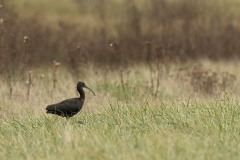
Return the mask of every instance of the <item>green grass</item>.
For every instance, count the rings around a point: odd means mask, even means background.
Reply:
[[[52,91],[51,76],[51,71],[47,69],[34,69],[34,86],[33,86],[30,100],[26,102],[26,86],[19,81],[16,85],[12,99],[8,99],[6,84],[0,81],[3,87],[0,90],[1,95],[0,106],[0,159],[185,159],[217,159],[238,159],[240,146],[240,116],[239,99],[234,96],[224,96],[205,98],[195,97],[189,98],[191,93],[169,83],[161,79],[161,85],[167,88],[156,98],[147,94],[150,93],[142,88],[135,90],[133,88],[143,86],[147,87],[148,71],[144,66],[131,67],[131,73],[129,77],[129,83],[130,89],[124,91],[120,88],[117,72],[113,71],[103,75],[111,77],[108,83],[104,83],[105,77],[95,74],[97,68],[89,67],[88,76],[83,79],[98,95],[94,96],[89,92],[87,92],[87,99],[82,111],[67,122],[63,118],[52,115],[45,114],[45,106],[76,95],[74,89],[76,84],[72,80],[68,72],[62,66],[58,72],[58,88]],[[37,75],[43,72],[46,73],[44,79],[39,79]],[[175,83],[184,84],[179,79],[175,79]],[[175,90],[174,94],[170,97],[171,90]],[[79,120],[85,124],[78,124]]]
[[[37,114],[33,114],[27,111],[23,111],[22,115],[16,118],[12,114],[6,121],[1,123],[0,133],[0,141],[1,159],[88,159],[238,159],[239,155],[240,113],[238,102],[227,99],[207,103],[199,102],[190,102],[188,105],[179,103],[162,103],[159,101],[151,102],[147,99],[140,102],[133,102],[126,104],[119,102],[111,102],[106,106],[104,106],[104,110],[97,114],[84,112],[67,122],[61,118],[51,116],[47,116],[43,113]],[[83,120],[85,124],[81,125],[76,122],[79,120]]]

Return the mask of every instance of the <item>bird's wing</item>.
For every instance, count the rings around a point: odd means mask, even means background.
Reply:
[[[78,98],[70,98],[72,99],[67,99],[62,101],[59,103],[57,104],[71,104],[72,103],[73,105],[73,102],[78,102]]]
[[[68,99],[56,104],[53,104],[46,107],[46,110],[51,111],[60,110],[58,111],[65,112],[75,112],[79,111],[80,106],[81,108],[81,103],[75,98],[71,99]]]

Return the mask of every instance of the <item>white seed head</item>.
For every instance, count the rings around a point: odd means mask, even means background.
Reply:
[[[29,39],[28,36],[24,36],[24,43],[27,43]]]
[[[4,19],[2,18],[0,18],[0,24],[3,24],[4,23]]]
[[[61,64],[61,63],[55,60],[53,60],[53,65],[56,66],[60,66]]]
[[[40,78],[44,78],[45,76],[46,75],[42,74],[41,73]]]

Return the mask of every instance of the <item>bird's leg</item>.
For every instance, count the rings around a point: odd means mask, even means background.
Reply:
[[[66,117],[66,121],[68,121],[70,118],[71,117]]]

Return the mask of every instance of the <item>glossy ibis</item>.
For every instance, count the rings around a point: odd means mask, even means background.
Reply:
[[[67,99],[59,103],[53,104],[46,107],[47,113],[59,115],[58,116],[66,117],[66,119],[67,119],[73,116],[79,112],[81,110],[84,103],[85,97],[85,93],[83,89],[84,88],[86,88],[90,90],[95,95],[94,91],[93,91],[88,87],[84,84],[86,83],[80,81],[80,82],[77,83],[77,91],[79,92],[80,96],[81,97],[77,98]]]

